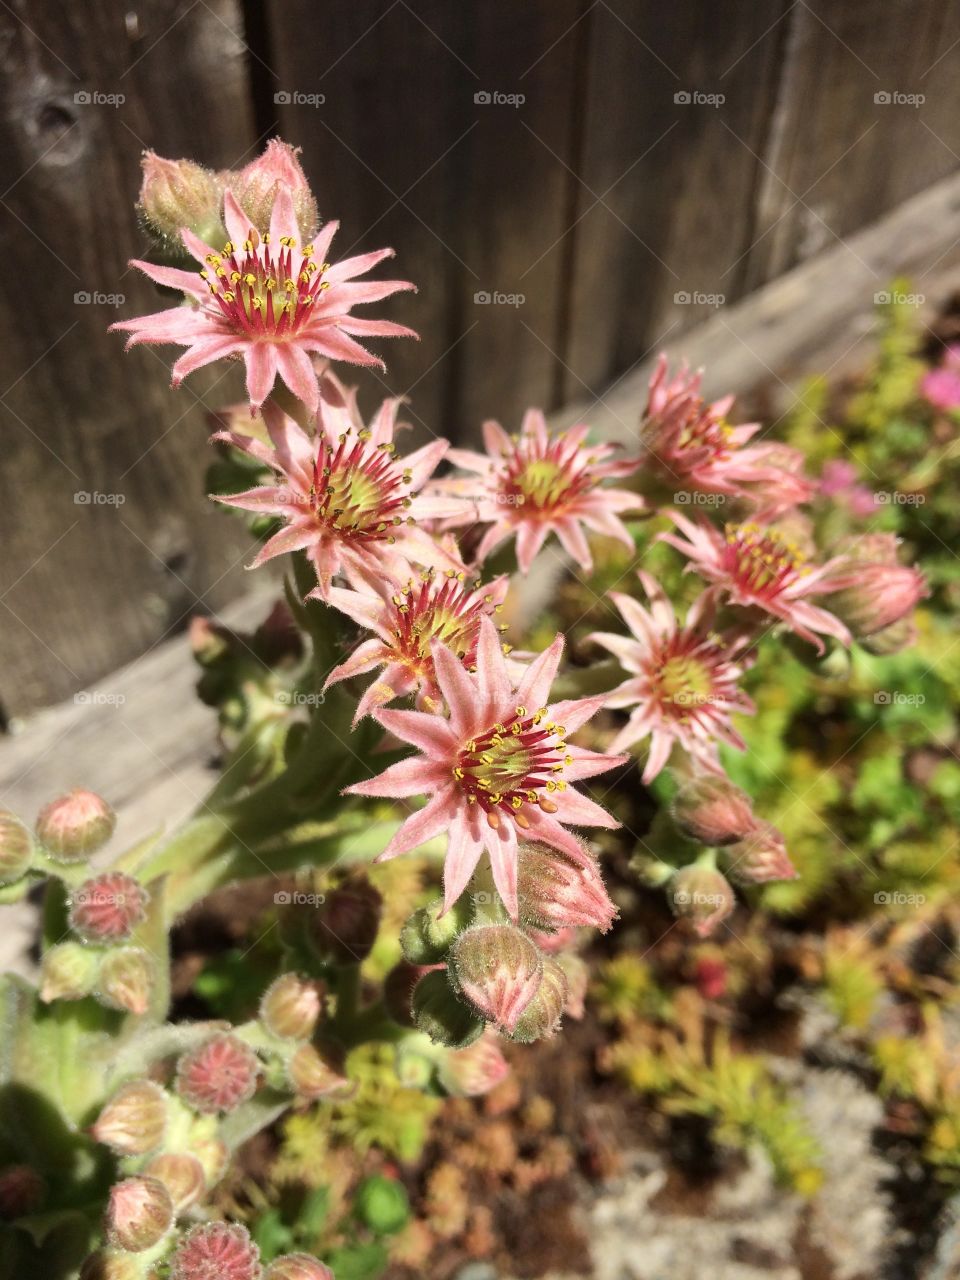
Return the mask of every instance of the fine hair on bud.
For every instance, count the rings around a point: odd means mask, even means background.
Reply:
[[[93,792],[75,788],[70,793],[51,802],[42,809],[36,822],[36,834],[42,846],[52,858],[65,862],[84,861],[108,842],[116,827],[116,815],[106,801]]]
[[[176,1073],[176,1089],[181,1098],[195,1110],[204,1114],[230,1113],[252,1097],[256,1089],[260,1068],[260,1060],[251,1048],[231,1033],[216,1033],[202,1044],[182,1055],[178,1061]]]

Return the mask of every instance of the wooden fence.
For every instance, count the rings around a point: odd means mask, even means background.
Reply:
[[[386,345],[389,389],[409,394],[417,429],[467,438],[489,414],[515,424],[524,407],[600,394],[656,347],[820,250],[844,246],[851,233],[960,166],[960,0],[694,0],[669,6],[643,0],[196,0],[0,0],[2,302],[0,308],[3,501],[0,505],[0,707],[8,719],[82,688],[154,644],[194,611],[216,608],[241,588],[243,531],[203,500],[204,411],[241,394],[234,372],[211,371],[170,393],[167,352],[142,349],[124,358],[109,321],[155,307],[156,296],[125,264],[144,247],[132,208],[143,148],[230,168],[246,162],[273,131],[299,144],[324,215],[341,218],[338,253],[393,244],[398,266],[421,290],[381,307],[419,329],[423,342]],[[368,406],[380,390],[372,374],[359,377]]]

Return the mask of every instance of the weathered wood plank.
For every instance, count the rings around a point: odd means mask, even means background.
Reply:
[[[274,66],[279,82],[281,131],[304,148],[304,163],[321,194],[322,213],[342,219],[337,253],[394,245],[398,272],[418,283],[420,294],[396,299],[381,310],[418,328],[422,343],[379,343],[388,364],[387,386],[411,395],[414,419],[422,429],[460,437],[476,433],[481,417],[500,416],[512,423],[529,402],[545,403],[552,391],[556,331],[564,297],[563,253],[542,254],[564,230],[569,175],[553,154],[569,156],[574,115],[576,41],[564,36],[580,14],[580,0],[557,0],[549,5],[451,5],[443,0],[397,0],[388,6],[369,0],[330,9],[319,27],[311,0],[285,0],[270,7]],[[524,294],[523,305],[474,303],[475,294]],[[520,106],[496,100],[511,93],[525,96]],[[368,400],[377,394],[368,381]],[[324,95],[317,105],[307,95]]]
[[[0,285],[0,428],[6,483],[0,514],[0,622],[4,659],[0,672],[0,705],[8,718],[65,695],[128,659],[162,637],[201,596],[215,606],[237,590],[242,532],[208,513],[203,498],[204,430],[202,397],[215,407],[231,385],[230,377],[211,394],[219,372],[174,396],[169,389],[169,354],[141,350],[124,358],[121,339],[105,331],[115,317],[158,308],[158,294],[125,264],[145,248],[132,207],[139,183],[139,152],[149,145],[166,154],[190,154],[219,167],[244,161],[253,140],[237,0],[215,0],[194,7],[169,0],[132,8],[106,0],[35,5],[15,0],[0,9],[0,108],[8,125],[0,139],[0,248],[8,265]],[[77,502],[81,493],[111,495],[110,502]],[[102,299],[125,294],[122,309]]]
[[[673,339],[709,314],[710,303],[695,301],[697,295],[722,294],[731,302],[743,292],[739,279],[722,275],[750,240],[752,202],[781,60],[778,20],[788,7],[788,0],[747,7],[732,0],[665,6],[645,0],[605,0],[589,10],[589,58],[581,156],[576,165],[578,184],[569,343],[562,354],[567,366],[562,388],[565,399],[600,389],[635,363],[651,345]]]

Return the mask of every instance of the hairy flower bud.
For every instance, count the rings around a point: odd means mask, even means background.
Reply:
[[[318,1099],[345,1092],[349,1087],[349,1083],[341,1073],[341,1064],[335,1061],[332,1050],[323,1053],[315,1045],[308,1043],[300,1046],[292,1056],[287,1068],[291,1084],[298,1095],[310,1099]]]
[[[224,235],[222,227],[222,185],[216,174],[189,160],[168,160],[149,150],[144,152],[141,160],[143,177],[138,206],[149,230],[159,237],[179,243],[181,231],[185,226],[206,243],[221,243]]]
[[[0,1168],[0,1220],[10,1221],[35,1212],[42,1204],[46,1194],[46,1184],[41,1175],[29,1165],[17,1164]]]
[[[675,915],[690,920],[696,932],[702,937],[707,937],[732,911],[735,905],[735,896],[728,881],[716,868],[703,864],[692,864],[677,871],[670,879],[667,891],[668,900]]]
[[[224,1142],[217,1135],[217,1124],[214,1116],[206,1115],[197,1118],[191,1127],[187,1143],[190,1153],[195,1156],[202,1166],[207,1188],[212,1188],[220,1181],[228,1166],[230,1153]]]
[[[144,920],[149,899],[146,889],[130,876],[120,872],[106,872],[83,882],[70,896],[69,922],[72,929],[88,942],[105,943],[120,941],[129,937],[138,924]]]
[[[152,955],[142,948],[133,946],[125,946],[109,951],[100,965],[97,983],[97,996],[100,1001],[110,1007],[141,1016],[147,1012],[156,980],[156,963]]]
[[[400,936],[401,946],[405,959],[413,965],[430,965],[444,960],[450,947],[459,935],[471,922],[473,915],[473,905],[468,898],[462,898],[444,913],[442,899],[438,899],[412,913],[404,925]]]
[[[465,1048],[479,1038],[484,1029],[484,1022],[471,1011],[453,992],[446,971],[434,970],[424,976],[414,990],[412,1004],[415,1025],[435,1043],[452,1048]]]
[[[206,1179],[203,1166],[196,1156],[183,1152],[159,1154],[144,1167],[144,1175],[157,1179],[166,1187],[172,1201],[174,1212],[178,1215],[199,1201],[206,1189]]]
[[[521,921],[536,928],[561,928],[567,926],[588,926],[607,931],[618,911],[607,894],[597,862],[592,857],[582,863],[575,863],[560,851],[539,843],[524,843],[520,845],[518,857],[518,896]]]
[[[325,900],[314,914],[309,923],[310,937],[319,957],[328,964],[355,964],[365,959],[372,949],[379,929],[382,910],[382,897],[365,878],[358,876],[328,893]]]
[[[108,842],[116,826],[116,815],[109,805],[99,796],[90,791],[76,789],[50,803],[39,814],[36,825],[36,833],[45,850],[54,858],[66,862],[84,861]]]
[[[170,1280],[260,1280],[262,1273],[259,1250],[243,1226],[221,1222],[210,1222],[195,1226],[181,1240],[171,1258]]]
[[[290,193],[301,238],[306,244],[313,238],[320,224],[317,206],[298,158],[299,150],[278,139],[271,139],[262,154],[237,173],[225,175],[227,183],[254,227],[262,233],[269,231],[271,214],[279,186],[285,186]]]
[[[510,1068],[493,1033],[489,1031],[473,1044],[465,1048],[448,1052],[442,1060],[438,1074],[439,1082],[449,1095],[467,1097],[480,1096],[489,1092],[504,1080],[510,1072]]]
[[[522,931],[510,924],[473,925],[458,938],[450,954],[450,972],[458,990],[482,1017],[502,1030],[513,1032],[520,1016],[534,997],[540,984],[543,968],[542,957],[535,945]]]
[[[272,1262],[266,1271],[264,1280],[335,1280],[334,1274],[330,1269],[313,1257],[304,1253],[284,1255]]]
[[[772,823],[758,820],[749,835],[725,848],[728,876],[739,884],[760,883],[775,880],[791,880],[797,878],[797,873],[787,853],[783,835]]]
[[[551,957],[544,957],[542,979],[535,996],[522,1012],[513,1029],[511,1039],[521,1043],[530,1043],[553,1036],[557,1030],[568,998],[568,987],[565,973],[559,962]]]
[[[672,809],[674,821],[682,833],[692,839],[708,846],[723,846],[742,838],[752,830],[754,823],[752,806],[749,796],[726,778],[705,774],[694,778],[682,786],[674,798]]]
[[[563,970],[567,980],[567,995],[563,1013],[576,1020],[584,1018],[586,997],[589,986],[589,969],[581,956],[568,952],[557,955],[557,962]]]
[[[111,1246],[131,1252],[141,1252],[154,1246],[167,1234],[174,1222],[173,1204],[166,1186],[156,1178],[137,1175],[115,1184],[110,1190],[104,1223],[106,1239]]]
[[[218,1033],[194,1049],[182,1055],[178,1061],[176,1073],[176,1089],[181,1098],[197,1111],[206,1114],[226,1113],[234,1110],[251,1097],[256,1089],[261,1061],[250,1047],[230,1033]]]
[[[317,983],[303,978],[294,973],[286,973],[277,978],[265,992],[260,1002],[260,1018],[270,1033],[282,1039],[305,1040],[311,1038],[321,1012],[321,993]]]
[[[15,815],[5,810],[0,810],[0,885],[11,884],[21,879],[28,869],[32,860],[33,844],[30,833]]]
[[[79,942],[68,941],[54,946],[44,953],[41,964],[40,999],[48,1003],[57,999],[74,1000],[83,998],[92,992],[97,981],[101,957],[94,951]]]
[[[160,1086],[149,1080],[136,1080],[121,1086],[103,1109],[91,1129],[92,1136],[121,1155],[144,1155],[156,1149],[163,1140],[168,1118],[168,1096]]]
[[[840,548],[846,559],[846,568],[853,580],[850,585],[830,596],[830,608],[849,628],[855,637],[859,640],[885,630],[908,616],[922,597],[930,594],[924,577],[918,569],[898,563],[898,539],[892,534],[874,533],[845,539]]]

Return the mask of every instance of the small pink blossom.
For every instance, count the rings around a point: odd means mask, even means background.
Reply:
[[[854,464],[844,459],[834,459],[825,463],[822,469],[818,490],[821,496],[832,498],[844,504],[852,514],[860,517],[871,515],[875,510],[877,503],[875,495],[865,486],[859,482],[859,472]]]
[[[941,364],[938,368],[928,371],[920,380],[920,390],[925,399],[935,408],[945,411],[951,411],[960,408],[960,345],[951,345],[946,348]]]
[[[337,380],[325,373],[315,435],[309,435],[271,400],[264,405],[263,416],[271,444],[239,432],[220,431],[213,436],[252,456],[277,474],[278,483],[262,485],[238,494],[217,496],[218,501],[244,510],[281,517],[286,524],[263,545],[251,568],[290,551],[305,550],[317,574],[317,597],[328,599],[333,577],[343,572],[358,587],[388,576],[401,581],[410,576],[410,562],[460,571],[464,567],[439,545],[417,522],[462,511],[463,502],[419,492],[447,450],[447,441],[436,440],[404,458],[395,456],[394,439],[400,400],[385,400],[367,428],[359,417],[353,394],[344,392]]]
[[[533,661],[515,688],[493,622],[485,617],[480,623],[476,673],[468,673],[455,655],[435,640],[433,654],[438,686],[449,708],[449,719],[414,711],[379,710],[376,717],[396,737],[417,747],[421,753],[388,768],[383,774],[346,789],[352,794],[401,798],[424,794],[431,796],[425,807],[409,816],[380,855],[380,861],[405,853],[444,831],[449,836],[444,872],[445,910],[460,897],[486,848],[490,858],[495,884],[513,919],[517,918],[518,835],[556,847],[582,865],[585,855],[578,841],[562,824],[610,827],[619,826],[599,805],[567,784],[607,771],[625,759],[568,745],[565,738],[586,723],[604,702],[603,696],[546,704],[563,650],[562,636]]]
[[[606,696],[605,705],[612,708],[634,707],[629,720],[610,745],[612,750],[621,750],[649,736],[650,746],[642,781],[651,782],[666,764],[675,743],[711,772],[721,774],[716,745],[721,740],[742,751],[746,745],[731,723],[733,713],[752,714],[754,705],[736,686],[747,665],[739,656],[747,642],[746,634],[723,640],[711,632],[718,594],[711,590],[701,593],[681,627],[661,586],[643,570],[638,575],[650,601],[649,611],[630,596],[617,592],[608,593],[632,632],[631,638],[611,633],[594,633],[590,638],[614,655],[631,677]]]
[[[267,233],[261,236],[230,190],[224,197],[224,218],[230,239],[218,252],[185,227],[180,231],[184,246],[202,267],[199,273],[133,259],[132,264],[159,285],[184,292],[184,305],[111,325],[114,330],[130,332],[127,349],[142,343],[183,345],[189,349],[173,364],[172,381],[175,387],[194,370],[225,357],[244,358],[250,404],[256,412],[269,395],[277,375],[312,414],[317,411],[318,389],[311,353],[356,364],[383,365],[354,339],[359,336],[416,336],[411,329],[391,322],[354,318],[350,313],[355,306],[380,300],[414,285],[403,281],[352,282],[392,254],[392,250],[378,250],[331,265],[325,258],[339,223],[328,222],[310,245],[301,245],[292,194],[286,182],[278,182]]]
[[[637,494],[620,489],[603,487],[603,480],[632,473],[637,467],[636,460],[610,460],[616,451],[613,445],[585,445],[589,428],[581,424],[551,437],[541,411],[532,409],[525,414],[519,436],[511,438],[498,423],[489,420],[482,425],[486,454],[460,449],[450,449],[448,459],[478,477],[441,481],[441,490],[474,498],[473,514],[450,524],[476,522],[489,525],[476,552],[481,563],[505,539],[515,535],[517,562],[525,574],[550,533],[554,532],[567,552],[589,574],[592,570],[592,558],[582,527],[619,540],[632,549],[634,542],[618,515],[643,509],[644,502]]]
[[[356,647],[348,659],[330,672],[325,687],[381,666],[383,672],[370,684],[358,703],[354,724],[376,708],[416,691],[417,708],[434,712],[441,709],[441,697],[437,686],[431,644],[438,639],[457,655],[469,671],[475,668],[480,619],[499,612],[508,588],[508,577],[500,576],[484,586],[470,587],[451,570],[441,578],[428,569],[416,580],[412,579],[403,587],[388,581],[378,584],[378,594],[331,587],[327,601],[375,635]]]
[[[810,499],[814,486],[803,473],[803,454],[781,443],[746,444],[760,429],[759,422],[733,426],[726,419],[735,399],[731,394],[709,405],[699,396],[702,373],[691,374],[685,366],[670,379],[666,355],[661,354],[650,381],[647,406],[641,425],[641,436],[650,464],[663,482],[675,488],[686,486],[696,492],[717,494],[750,502],[771,516]]]
[[[260,1066],[259,1058],[245,1043],[229,1033],[216,1034],[199,1046],[182,1055],[177,1064],[176,1083],[177,1092],[194,1109],[206,1114],[231,1112],[252,1096],[256,1089]]]
[[[774,527],[762,527],[753,523],[727,525],[723,531],[705,522],[696,524],[676,512],[670,516],[687,540],[675,534],[661,534],[660,538],[691,558],[689,567],[708,581],[719,586],[732,603],[747,608],[756,608],[784,622],[793,632],[823,652],[824,646],[817,633],[833,636],[848,646],[851,642],[850,632],[836,616],[810,601],[809,596],[836,591],[849,584],[851,578],[843,573],[844,559],[838,556],[821,565],[809,565],[802,551]]]
[[[259,1250],[245,1228],[241,1225],[215,1221],[196,1225],[182,1238],[170,1260],[170,1280],[259,1280],[262,1275]]]

